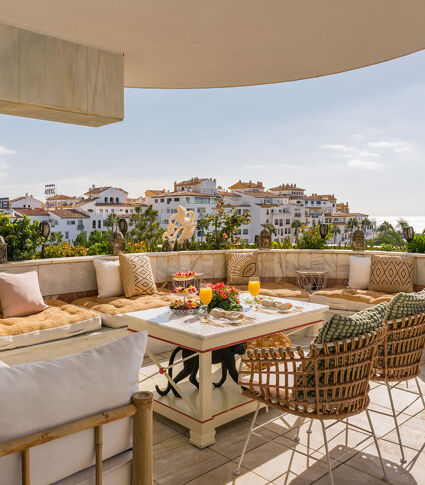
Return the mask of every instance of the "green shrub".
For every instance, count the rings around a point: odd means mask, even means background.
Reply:
[[[11,221],[10,215],[0,214],[0,235],[3,236],[7,245],[7,253],[9,261],[31,260],[37,257],[38,251],[44,240],[41,234],[39,221],[30,219],[26,216]]]
[[[84,256],[88,255],[88,250],[83,246],[78,245],[74,246],[67,242],[63,242],[57,245],[49,245],[45,247],[44,254],[44,258],[59,258],[80,256]]]
[[[407,245],[407,249],[409,253],[425,253],[425,234],[418,234],[414,235],[413,240]]]
[[[328,234],[324,240],[320,235],[319,226],[316,225],[312,227],[302,226],[297,239],[295,246],[296,249],[324,249],[327,247],[327,243],[332,237],[332,228],[330,227]]]

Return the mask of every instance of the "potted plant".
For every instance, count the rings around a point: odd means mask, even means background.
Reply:
[[[235,287],[227,285],[222,282],[211,285],[212,293],[212,297],[211,301],[208,306],[208,311],[210,311],[214,308],[221,308],[228,311],[239,311],[242,309],[242,305],[240,304],[239,293],[235,288]]]

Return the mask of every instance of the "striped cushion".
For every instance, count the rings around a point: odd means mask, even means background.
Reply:
[[[388,320],[396,319],[416,314],[418,313],[425,312],[425,289],[420,292],[416,293],[397,293],[392,300],[388,305],[386,314],[385,319]]]

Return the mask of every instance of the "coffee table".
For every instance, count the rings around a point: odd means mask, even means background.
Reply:
[[[281,299],[301,308],[297,313],[267,313],[253,310],[245,300],[250,295],[242,293],[241,298],[243,309],[247,316],[255,318],[255,322],[239,326],[230,325],[223,327],[202,323],[199,314],[179,315],[165,307],[128,313],[129,331],[140,331],[147,330],[150,337],[195,351],[199,359],[199,391],[188,381],[173,385],[183,398],[177,398],[171,392],[166,396],[160,396],[155,390],[155,383],[164,388],[167,382],[164,378],[171,379],[151,352],[147,352],[149,356],[158,367],[159,372],[141,382],[141,389],[153,391],[154,395],[154,411],[190,429],[190,442],[201,449],[215,443],[215,433],[217,427],[254,411],[256,403],[241,394],[240,388],[229,377],[221,388],[213,388],[212,382],[213,378],[212,351],[265,336],[281,332],[291,333],[311,325],[317,326],[324,321],[324,317],[329,308],[328,306],[295,300]],[[222,371],[219,369],[214,381],[218,381]]]

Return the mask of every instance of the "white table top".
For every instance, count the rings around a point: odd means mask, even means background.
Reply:
[[[128,324],[129,329],[136,331],[147,330],[151,337],[166,341],[202,352],[223,346],[229,345],[254,338],[311,324],[324,319],[324,314],[329,308],[328,306],[296,300],[275,298],[283,302],[290,302],[295,306],[301,307],[302,311],[291,313],[265,313],[254,311],[244,300],[250,294],[241,294],[241,303],[247,316],[255,318],[255,322],[242,325],[229,325],[224,327],[201,323],[199,314],[180,315],[164,307],[134,312],[127,314]]]

